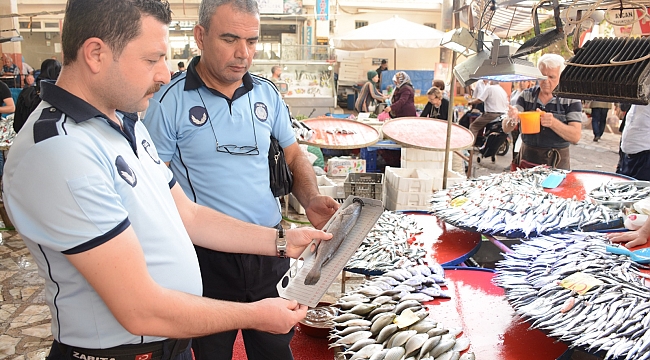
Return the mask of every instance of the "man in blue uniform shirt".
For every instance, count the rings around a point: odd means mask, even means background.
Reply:
[[[191,61],[186,72],[177,76],[152,99],[144,121],[163,161],[168,162],[175,177],[190,199],[241,220],[269,227],[276,227],[282,221],[279,203],[270,190],[268,155],[271,134],[278,139],[294,177],[293,193],[304,207],[309,220],[317,228],[322,227],[338,208],[338,204],[330,197],[320,195],[313,169],[295,141],[288,109],[272,82],[248,72],[255,54],[260,24],[258,5],[255,0],[202,0],[199,11],[199,23],[194,30],[194,37],[202,54]],[[275,257],[234,254],[228,254],[196,246],[203,280],[204,296],[231,301],[246,302],[277,296],[276,285],[289,266],[288,260]],[[292,359],[289,343],[292,335],[276,335],[245,329],[243,335],[248,359]],[[237,332],[233,331],[193,340],[195,354],[198,360],[231,359],[233,345]]]
[[[42,84],[42,102],[32,114],[13,143],[3,180],[3,199],[10,218],[28,247],[45,281],[45,296],[52,315],[53,344],[48,359],[185,360],[191,359],[190,343],[189,338],[242,328],[285,334],[306,314],[307,309],[296,302],[277,298],[251,303],[232,303],[201,297],[202,289],[199,266],[192,243],[215,250],[266,255],[276,254],[282,231],[246,223],[197,204],[189,200],[159,157],[148,133],[135,113],[145,110],[152,95],[170,76],[165,61],[171,12],[165,0],[70,0],[67,5],[62,34],[65,63],[56,84]],[[315,229],[296,229],[287,231],[287,255],[298,257],[313,238],[325,239],[332,236]]]

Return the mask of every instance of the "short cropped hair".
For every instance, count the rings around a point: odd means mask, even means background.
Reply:
[[[257,0],[202,0],[199,9],[199,20],[198,24],[202,26],[207,31],[209,30],[210,22],[218,7],[225,5],[230,4],[237,10],[248,14],[259,15],[259,9]]]
[[[85,41],[91,38],[99,38],[109,46],[113,52],[115,57],[119,57],[128,43],[139,35],[141,31],[141,19],[143,15],[151,15],[162,23],[167,24],[171,23],[171,12],[169,4],[166,0],[69,0],[66,7],[62,31],[62,49],[64,56],[64,65],[71,64],[77,60],[77,53]]]

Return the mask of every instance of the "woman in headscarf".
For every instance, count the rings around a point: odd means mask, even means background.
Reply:
[[[374,109],[370,110],[369,106],[373,101],[373,100],[377,103],[383,102],[386,98],[382,93],[378,91],[377,86],[377,82],[379,77],[376,71],[371,70],[367,72],[368,83],[367,81],[361,89],[355,104],[355,110],[359,112],[367,112],[374,111]]]
[[[409,75],[403,71],[399,71],[394,76],[392,80],[396,87],[395,91],[393,93],[393,98],[391,102],[391,106],[385,108],[384,111],[388,112],[392,118],[405,117],[413,117],[417,116],[414,101],[414,90]]]
[[[47,59],[42,62],[40,73],[33,86],[25,88],[21,91],[17,99],[16,108],[14,118],[13,127],[16,133],[22,128],[30,114],[34,111],[41,101],[40,96],[40,92],[41,88],[40,84],[41,80],[57,80],[61,69],[61,63],[53,59]]]

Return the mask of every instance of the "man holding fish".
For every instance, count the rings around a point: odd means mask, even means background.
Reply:
[[[553,91],[558,85],[561,73],[565,66],[563,57],[556,54],[545,54],[540,58],[537,66],[541,73],[548,78],[540,81],[540,85],[523,91],[517,100],[517,106],[510,106],[507,118],[503,120],[503,131],[508,132],[513,130],[519,122],[519,112],[526,111],[541,111],[540,119],[541,131],[536,134],[522,134],[522,145],[516,165],[526,167],[543,164],[562,169],[570,169],[570,156],[569,147],[571,143],[577,143],[581,136],[581,121],[582,105],[580,100],[560,98],[553,95]]]
[[[249,303],[226,302],[203,297],[199,264],[192,243],[215,250],[273,256],[276,252],[276,230],[235,219],[189,200],[168,168],[159,158],[150,136],[136,113],[145,110],[153,93],[171,79],[165,60],[168,51],[171,11],[166,0],[68,0],[62,33],[64,64],[56,84],[42,83],[42,102],[29,118],[11,148],[3,180],[3,200],[11,219],[31,253],[45,282],[44,296],[51,311],[53,343],[48,359],[192,360],[189,338],[242,328],[281,334],[286,333],[306,314],[307,307],[290,300],[271,298]],[[287,231],[287,256],[298,257],[313,238],[327,239],[332,236],[315,229],[297,229]]]
[[[199,23],[194,29],[194,37],[202,54],[192,60],[187,69],[154,95],[144,120],[162,160],[168,163],[176,179],[191,200],[246,222],[278,229],[279,251],[282,245],[281,213],[278,200],[274,197],[270,187],[268,153],[271,135],[283,146],[288,165],[294,176],[293,193],[306,210],[307,217],[316,228],[322,228],[340,206],[330,197],[320,195],[314,170],[295,141],[287,106],[271,81],[249,73],[259,36],[260,20],[257,0],[202,0],[199,10]],[[203,282],[203,295],[211,298],[241,302],[250,302],[278,296],[276,285],[289,268],[289,259],[279,257],[229,253],[196,246]],[[249,359],[292,359],[289,343],[294,333],[274,335],[245,328],[242,333]],[[237,334],[235,330],[192,340],[197,360],[231,359],[233,345]]]

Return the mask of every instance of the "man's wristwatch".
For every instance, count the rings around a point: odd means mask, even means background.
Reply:
[[[285,237],[285,230],[281,227],[277,229],[276,246],[277,252],[277,256],[281,258],[286,258],[287,245],[287,241]]]

